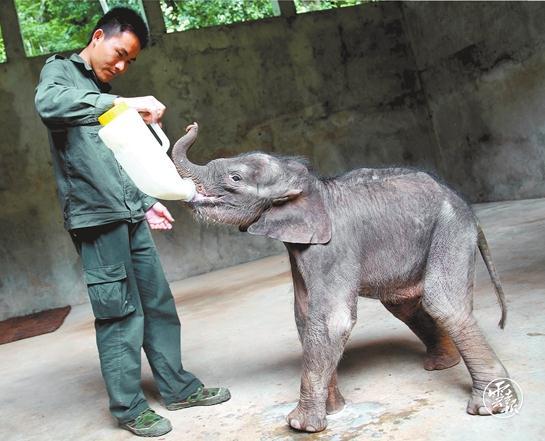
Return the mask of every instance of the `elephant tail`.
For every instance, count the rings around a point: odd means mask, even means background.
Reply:
[[[477,224],[478,234],[478,244],[479,250],[489,273],[492,282],[494,286],[498,302],[501,308],[501,318],[498,324],[503,330],[506,320],[507,312],[505,296],[497,273],[493,263],[489,247],[483,231],[479,224]]]

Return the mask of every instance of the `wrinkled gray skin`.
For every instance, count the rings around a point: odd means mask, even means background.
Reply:
[[[244,154],[233,158],[216,159],[201,167],[187,160],[187,151],[196,139],[198,128],[193,128],[177,142],[173,150],[173,158],[180,174],[195,181],[199,193],[189,204],[197,217],[209,221],[236,225],[252,234],[263,235],[283,241],[289,253],[295,294],[295,318],[303,350],[303,367],[299,404],[287,417],[291,428],[309,432],[322,431],[326,426],[326,414],[336,413],[344,407],[344,400],[337,387],[336,368],[356,319],[357,296],[379,299],[388,310],[405,323],[428,348],[423,367],[428,370],[443,369],[456,365],[462,356],[472,377],[473,386],[466,412],[477,415],[489,414],[482,401],[483,389],[495,378],[508,377],[508,373],[486,341],[472,314],[472,295],[476,249],[480,250],[493,281],[502,310],[501,328],[505,319],[504,297],[483,235],[469,206],[451,190],[425,173],[401,168],[355,170],[337,178],[321,179],[312,174],[305,163],[295,158],[280,158],[261,153]]]

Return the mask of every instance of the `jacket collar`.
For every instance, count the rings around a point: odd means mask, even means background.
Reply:
[[[111,90],[111,86],[107,83],[103,83],[97,78],[95,73],[90,65],[76,53],[74,53],[68,58],[73,62],[77,64],[79,68],[85,70],[90,77],[96,82],[102,92],[108,92]]]

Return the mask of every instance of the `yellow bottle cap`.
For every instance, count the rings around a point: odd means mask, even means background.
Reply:
[[[99,122],[103,127],[109,123],[122,113],[130,108],[126,103],[122,102],[116,105],[115,105],[110,109],[98,117]]]

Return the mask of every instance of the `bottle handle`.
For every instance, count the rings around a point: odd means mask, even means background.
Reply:
[[[170,141],[159,125],[158,123],[151,123],[148,127],[150,128],[160,143],[162,148],[164,151],[166,153],[170,147]]]

